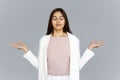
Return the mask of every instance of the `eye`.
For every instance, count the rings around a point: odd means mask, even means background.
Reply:
[[[64,20],[62,19],[64,18],[60,19],[60,20]]]
[[[60,20],[64,20],[64,17],[60,17]]]
[[[53,18],[53,20],[58,20],[55,18]]]
[[[56,16],[54,16],[53,15],[52,20],[57,20]]]

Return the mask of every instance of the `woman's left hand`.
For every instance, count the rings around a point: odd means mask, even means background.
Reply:
[[[102,44],[103,46],[103,42],[101,41],[100,41],[95,40],[91,41],[88,47],[88,49],[92,50],[93,48],[97,48],[101,46]]]

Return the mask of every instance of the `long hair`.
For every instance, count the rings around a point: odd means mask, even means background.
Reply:
[[[60,11],[62,14],[65,20],[65,24],[63,30],[63,32],[68,32],[72,34],[72,32],[69,26],[69,22],[67,16],[65,12],[62,8],[55,8],[51,13],[49,18],[47,31],[46,35],[48,35],[53,32],[52,18],[55,12]]]

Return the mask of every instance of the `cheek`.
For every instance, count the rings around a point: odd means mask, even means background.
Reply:
[[[52,21],[52,25],[55,25],[55,21]]]
[[[62,21],[62,24],[65,25],[65,21]]]

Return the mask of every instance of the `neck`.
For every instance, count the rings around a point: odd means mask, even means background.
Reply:
[[[68,35],[64,32],[62,31],[64,30],[54,30],[54,32],[52,34],[53,36],[58,37],[64,37]]]

